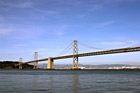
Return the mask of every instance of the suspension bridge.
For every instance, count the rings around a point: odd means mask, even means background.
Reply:
[[[103,51],[91,52],[78,54],[78,42],[79,41],[75,40],[73,42],[73,53],[72,55],[68,55],[53,57],[46,58],[42,59],[38,59],[38,53],[36,52],[35,51],[34,60],[25,62],[22,62],[22,58],[20,58],[19,65],[19,69],[22,69],[22,64],[34,63],[34,69],[38,69],[38,62],[44,61],[48,61],[47,68],[48,69],[54,69],[54,60],[63,59],[69,58],[73,58],[73,65],[72,69],[80,69],[78,65],[78,58],[80,57],[91,56],[100,55],[111,54],[120,53],[133,52],[140,51],[140,47],[131,47],[125,48],[115,49],[105,50],[98,48],[88,46],[84,44],[81,44],[90,48],[92,48],[101,50]],[[63,54],[63,53],[68,51],[68,50],[72,48],[68,46],[64,51],[59,54]]]

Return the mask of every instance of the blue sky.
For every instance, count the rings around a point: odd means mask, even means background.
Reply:
[[[91,46],[106,49],[104,50],[110,49],[127,47],[140,46],[140,0],[0,0],[0,41],[1,45],[0,48],[0,60],[19,60],[20,57],[23,57],[23,61],[33,60],[34,52],[39,52],[39,58],[42,58],[56,56],[66,48],[73,40],[77,40],[82,43]],[[109,55],[95,56],[79,58],[79,63],[84,64],[114,64],[119,63],[136,64],[140,64],[140,52],[133,53],[117,54]],[[79,53],[96,51],[100,50],[95,50],[84,47],[79,45]],[[72,64],[72,59],[68,59],[64,60],[60,60],[54,62],[57,63]],[[72,49],[67,53],[64,55],[72,54]]]

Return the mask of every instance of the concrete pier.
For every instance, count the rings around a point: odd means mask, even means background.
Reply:
[[[53,59],[49,58],[48,59],[47,69],[49,70],[53,70],[54,68],[54,64]]]
[[[73,67],[70,69],[75,70],[80,70],[82,68],[77,67]]]

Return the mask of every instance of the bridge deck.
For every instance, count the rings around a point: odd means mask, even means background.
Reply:
[[[132,52],[140,51],[140,47],[130,47],[128,48],[114,49],[110,50],[102,51],[95,52],[83,53],[76,55],[79,57],[89,56],[98,55],[111,54],[119,53]],[[72,58],[74,56],[72,55],[66,55],[66,56],[52,57],[53,60],[62,59],[68,58]],[[45,61],[49,59],[47,58],[43,59],[36,60],[30,61],[24,63],[30,63],[34,62]]]

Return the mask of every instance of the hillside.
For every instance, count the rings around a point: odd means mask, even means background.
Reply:
[[[19,65],[18,67],[19,62],[15,61],[0,61],[0,69],[19,69]],[[21,66],[23,67],[21,68],[26,69],[33,69],[33,66],[28,64],[25,64]]]

